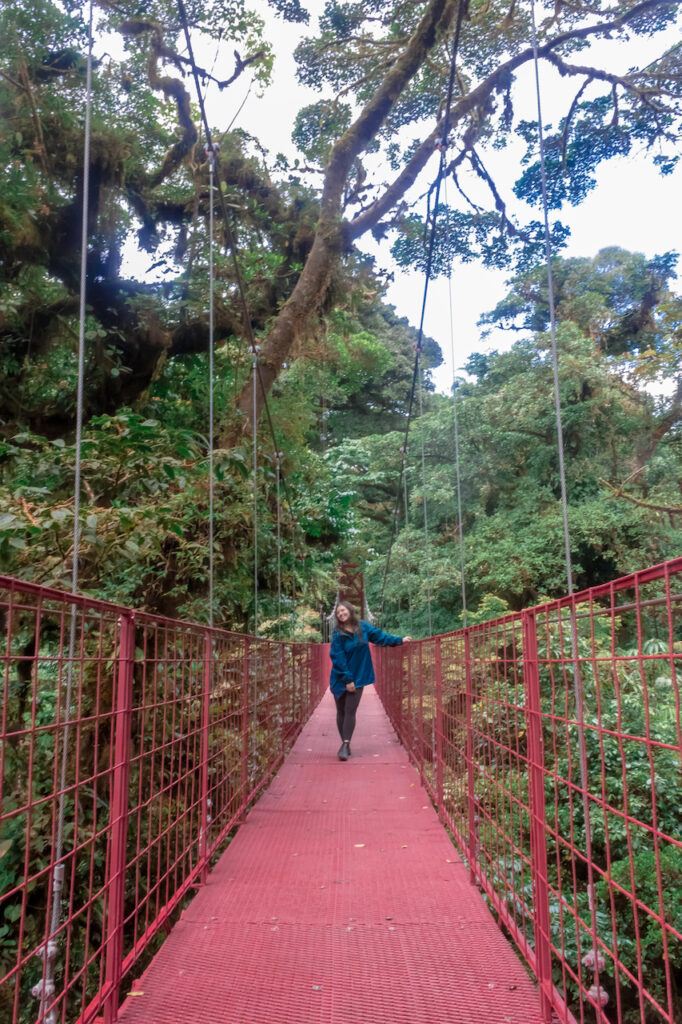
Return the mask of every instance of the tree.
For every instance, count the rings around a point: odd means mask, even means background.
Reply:
[[[166,0],[149,5],[144,20],[133,3],[99,5],[98,35],[120,33],[124,52],[117,58],[105,53],[96,61],[88,235],[88,362],[87,416],[113,412],[143,395],[167,359],[207,350],[205,217],[207,212],[206,165],[188,89],[183,80],[189,62],[168,43],[178,34],[177,8]],[[0,83],[0,111],[2,115],[3,199],[0,208],[0,273],[4,284],[0,323],[4,378],[3,407],[15,424],[30,421],[39,429],[57,437],[73,423],[71,343],[78,303],[83,134],[81,114],[84,92],[84,32],[82,4],[71,4],[67,13],[50,0],[30,0],[2,8],[0,27],[5,44]],[[256,327],[267,320],[288,289],[290,277],[308,249],[306,223],[312,200],[303,189],[271,188],[262,167],[248,151],[252,141],[237,132],[223,140],[222,165],[230,207],[238,209],[243,238],[253,243],[245,277],[251,282],[250,303]],[[223,22],[231,25],[231,42],[249,51],[244,58],[237,52],[234,72],[215,84],[224,89],[250,66],[258,81],[266,82],[272,56],[262,41],[262,22],[239,2],[189,3],[188,14],[196,32],[221,38]],[[34,410],[23,385],[37,361],[55,382],[53,400]],[[218,342],[235,336],[241,327],[237,308],[218,298],[215,332]],[[135,273],[125,269],[124,250],[132,234],[158,280],[153,283],[147,270]],[[228,293],[234,282],[224,259],[216,270]]]
[[[647,493],[645,468],[665,437],[677,428],[682,418],[682,298],[671,290],[671,281],[676,278],[677,254],[670,252],[648,259],[642,254],[609,247],[601,251],[592,259],[564,259],[555,261],[556,308],[559,320],[573,324],[596,348],[631,387],[631,395],[640,403],[644,415],[626,480]],[[480,321],[509,329],[543,331],[549,326],[549,307],[545,273],[534,269],[516,279],[508,296]],[[482,382],[490,372],[487,368],[477,375]],[[475,370],[477,357],[473,357],[469,364]]]
[[[308,85],[333,89],[334,99],[301,111],[297,124],[299,142],[310,159],[319,161],[323,171],[319,216],[310,253],[293,290],[268,333],[262,353],[266,381],[273,381],[296,339],[326,299],[334,269],[345,251],[367,232],[399,234],[394,250],[398,259],[414,264],[423,258],[423,226],[411,210],[411,190],[426,168],[447,123],[450,127],[447,172],[456,181],[460,165],[467,163],[489,188],[494,210],[447,211],[434,266],[442,271],[454,254],[466,259],[476,255],[496,265],[507,263],[515,246],[522,246],[526,261],[539,251],[542,236],[538,222],[521,228],[512,218],[480,155],[486,145],[502,145],[513,124],[514,74],[533,58],[527,17],[513,3],[508,10],[487,2],[469,6],[459,57],[456,95],[448,112],[442,108],[448,69],[448,47],[456,25],[459,3],[434,0],[415,10],[413,5],[327,4],[317,37],[299,46],[300,78]],[[557,8],[541,25],[538,55],[565,76],[575,77],[580,86],[568,113],[548,139],[552,206],[581,200],[594,183],[594,172],[601,161],[630,151],[637,142],[672,141],[679,126],[679,48],[674,47],[647,67],[619,77],[602,68],[571,63],[568,57],[593,37],[619,38],[660,30],[675,17],[675,4],[648,2]],[[528,144],[526,167],[515,188],[518,195],[536,204],[540,186],[532,125],[521,123],[518,129]],[[391,161],[396,174],[391,183],[369,181],[363,159],[377,149]],[[672,170],[675,155],[657,155],[662,172]],[[417,135],[403,149],[396,138],[407,128]],[[248,383],[239,398],[244,412],[251,400]],[[602,85],[594,99],[584,99],[595,82]]]
[[[442,135],[449,52],[459,9],[457,0],[432,0],[424,5],[373,3],[327,4],[315,35],[297,50],[300,80],[329,94],[296,117],[295,137],[311,166],[271,164],[255,139],[240,131],[221,135],[220,183],[242,258],[251,326],[261,338],[261,371],[266,393],[342,290],[352,248],[368,232],[393,238],[397,259],[417,265],[423,260],[423,219],[415,212],[416,194]],[[207,339],[204,286],[207,168],[187,75],[190,63],[176,43],[180,24],[174,0],[153,0],[142,17],[132,0],[98,3],[98,35],[123,41],[98,52],[89,223],[88,287],[91,351],[87,414],[110,413],[143,394],[168,358],[205,350]],[[42,359],[54,383],[54,399],[44,410],[28,410],[40,430],[57,436],[72,422],[65,351],[73,330],[78,286],[78,235],[82,194],[83,4],[75,1],[66,12],[51,0],[24,0],[2,8],[0,27],[5,44],[0,91],[3,202],[0,211],[0,268],[6,297],[0,310],[0,338],[6,358],[4,401],[15,423],[26,419],[23,382],[30,363]],[[658,33],[672,22],[679,6],[671,0],[552,6],[540,23],[539,57],[564,77],[576,80],[577,93],[564,119],[547,133],[551,204],[580,201],[592,185],[599,162],[641,146],[652,151],[663,174],[672,170],[679,119],[679,47],[624,75],[572,61],[591,39],[625,40]],[[517,258],[530,262],[541,253],[540,223],[518,224],[483,162],[486,147],[503,146],[514,125],[515,74],[532,60],[528,14],[521,8],[471,0],[464,17],[449,135],[447,168],[463,205],[441,210],[447,229],[439,234],[434,270],[440,273],[453,255],[504,265]],[[259,19],[242,0],[193,0],[186,5],[192,34],[237,48],[234,62],[219,73],[199,69],[205,87],[224,90],[247,70],[266,82],[272,57]],[[244,313],[235,299],[234,268],[226,257],[218,263],[217,339],[245,336]],[[515,189],[520,197],[537,204],[540,187],[532,124],[515,126],[527,145],[526,163]],[[124,270],[123,251],[132,230],[161,281]],[[225,426],[223,441],[235,441],[252,405],[246,361],[237,405],[243,416]],[[465,169],[489,190],[490,208],[472,205],[462,197]],[[272,4],[279,15],[297,22],[309,17],[298,2]]]
[[[620,251],[599,254],[592,260],[555,260],[559,315],[560,381],[575,583],[581,589],[676,555],[682,539],[680,424],[675,394],[652,394],[653,371],[640,371],[640,362],[679,368],[678,298],[661,281],[649,309],[649,326],[643,324],[623,353],[623,341],[610,348],[592,328],[598,319],[602,331],[623,339],[623,325],[641,305],[652,269],[662,261]],[[551,367],[547,332],[545,287],[539,272],[515,277],[505,298],[484,321],[515,323],[523,333],[508,352],[472,356],[469,368],[476,379],[458,386],[461,474],[469,610],[483,618],[566,592]],[[396,433],[348,441],[330,453],[336,479],[355,496],[357,549],[367,553],[369,602],[376,608],[383,594],[390,625],[407,632],[427,632],[427,601],[431,601],[434,630],[447,631],[461,622],[459,535],[455,491],[452,399],[435,394],[412,427],[407,472],[407,515],[401,499],[401,524],[391,558],[392,569],[384,583],[402,436]],[[424,500],[427,504],[429,539],[424,536]],[[425,451],[426,479],[422,479],[421,445]]]

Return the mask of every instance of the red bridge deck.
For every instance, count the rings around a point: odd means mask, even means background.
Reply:
[[[309,722],[288,759],[157,956],[121,1009],[121,1024],[259,1024],[360,1024],[474,1024],[541,1024],[538,996],[522,965],[496,925],[453,848],[373,690],[364,696],[350,762],[341,764],[335,757],[338,744],[331,700],[328,694]]]

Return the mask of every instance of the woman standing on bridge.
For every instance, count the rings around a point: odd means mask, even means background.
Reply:
[[[335,620],[330,652],[332,667],[330,679],[330,688],[336,700],[337,726],[342,742],[337,756],[344,762],[351,756],[350,742],[355,727],[357,710],[362,696],[363,688],[374,683],[375,678],[369,643],[385,646],[397,646],[411,640],[410,636],[400,637],[385,632],[359,618],[353,606],[345,601],[340,601],[335,608]]]

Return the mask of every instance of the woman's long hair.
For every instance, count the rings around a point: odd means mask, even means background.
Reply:
[[[350,630],[360,636],[362,632],[360,620],[353,605],[346,601],[339,601],[336,606],[334,612],[334,619],[335,629],[341,631],[346,631]],[[338,608],[345,607],[349,611],[350,616],[346,623],[341,623],[338,618]]]

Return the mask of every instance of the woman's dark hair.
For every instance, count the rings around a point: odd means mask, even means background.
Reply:
[[[338,602],[334,610],[334,624],[336,630],[346,631],[350,628],[355,634],[361,634],[361,627],[360,620],[353,605],[344,600]],[[341,623],[338,618],[337,613],[339,607],[344,607],[349,611],[350,617],[346,623]]]

